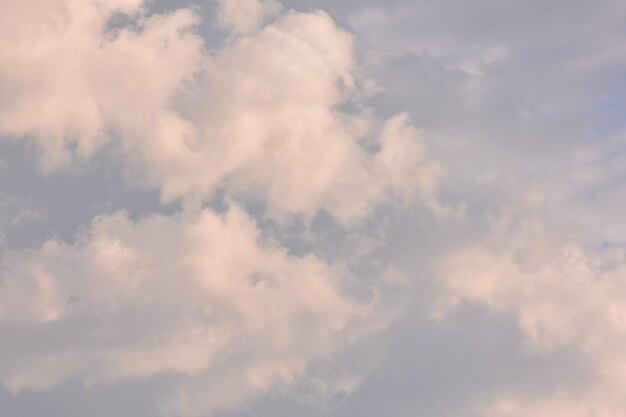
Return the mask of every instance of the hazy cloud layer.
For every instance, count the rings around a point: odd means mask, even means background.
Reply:
[[[420,1],[210,0],[194,3],[175,0],[27,0],[0,4],[0,408],[15,416],[72,416],[97,408],[99,415],[254,416],[480,416],[499,417],[625,415],[625,383],[626,257],[624,134],[625,6],[617,1]]]

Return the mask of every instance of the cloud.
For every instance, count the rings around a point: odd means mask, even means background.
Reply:
[[[44,167],[50,169],[69,163],[71,156],[88,157],[117,130],[144,129],[161,116],[169,120],[167,107],[172,91],[191,75],[202,44],[201,40],[189,31],[198,18],[189,11],[183,9],[169,14],[143,17],[142,1],[90,2],[29,0],[4,7],[3,12],[0,81],[4,92],[0,110],[0,132],[9,136],[34,138],[44,153],[42,160]],[[134,21],[134,27],[110,28],[110,18],[123,15]]]
[[[0,116],[0,131],[14,137],[33,137],[44,151],[43,166],[52,168],[71,163],[72,157],[88,158],[100,147],[112,140],[120,146],[139,183],[161,188],[163,200],[209,198],[217,188],[226,187],[232,195],[261,195],[278,217],[282,213],[312,215],[324,208],[345,223],[362,218],[371,208],[395,194],[406,195],[411,187],[427,196],[429,206],[436,207],[436,188],[442,170],[429,160],[420,136],[405,115],[390,119],[379,141],[380,153],[365,151],[359,141],[366,135],[373,135],[366,113],[339,110],[355,92],[355,67],[352,37],[323,12],[300,13],[285,12],[273,22],[252,34],[236,37],[219,49],[205,52],[203,41],[194,30],[199,18],[186,8],[161,15],[146,15],[141,3],[100,5],[59,2],[58,10],[47,3],[39,9],[42,21],[28,18],[28,24],[46,27],[45,18],[57,22],[44,31],[29,31],[18,26],[17,42],[7,41],[2,82],[11,88]],[[256,10],[257,4],[222,2],[222,10]],[[408,152],[402,165],[392,166],[384,159],[399,151]],[[117,16],[125,16],[131,23],[111,26]],[[9,13],[29,13],[17,5]],[[424,168],[418,173],[413,163]],[[390,132],[400,135],[389,139]]]
[[[208,209],[169,217],[156,215],[134,223],[122,213],[96,218],[73,245],[54,240],[47,241],[39,248],[5,253],[2,258],[2,291],[0,295],[0,321],[4,329],[20,329],[4,347],[0,379],[12,391],[49,389],[71,378],[79,378],[87,384],[110,384],[123,379],[143,379],[168,372],[187,376],[170,389],[162,405],[164,411],[194,415],[238,405],[249,397],[292,384],[304,378],[310,360],[327,358],[383,324],[376,287],[368,300],[354,298],[346,292],[351,274],[340,264],[328,264],[313,256],[294,257],[272,241],[263,242],[255,223],[240,209],[232,204],[226,213],[219,215]]]
[[[219,24],[232,31],[222,46],[210,50],[197,31],[202,19],[188,8],[152,14],[141,1],[93,2],[31,0],[6,7],[2,26],[0,85],[5,93],[0,104],[0,133],[5,137],[38,145],[43,174],[91,163],[99,151],[113,148],[119,164],[134,175],[133,185],[159,188],[163,202],[179,201],[184,208],[170,216],[150,214],[134,222],[123,212],[95,217],[71,243],[53,237],[30,249],[5,249],[0,260],[0,330],[11,339],[0,363],[0,381],[12,392],[50,390],[74,379],[90,386],[175,375],[159,401],[162,414],[198,415],[235,407],[259,395],[307,383],[325,395],[355,390],[361,375],[317,375],[309,369],[312,362],[328,360],[363,337],[386,326],[399,310],[389,305],[384,292],[402,281],[385,275],[370,284],[356,279],[343,258],[293,254],[263,234],[253,218],[236,204],[260,198],[267,206],[266,218],[279,222],[291,214],[309,221],[323,209],[343,226],[353,227],[358,247],[367,247],[371,240],[358,225],[378,204],[407,205],[418,200],[436,216],[447,217],[453,210],[438,201],[438,189],[445,167],[429,157],[423,137],[404,113],[378,121],[354,99],[362,88],[351,35],[324,12],[282,12],[274,2],[220,2]],[[229,206],[222,214],[204,205],[219,189]]]
[[[274,0],[218,0],[219,9],[218,14],[218,22],[220,26],[231,29],[234,33],[244,33],[253,31],[259,28],[265,19],[274,15],[280,11],[281,7],[280,3]]]
[[[413,166],[390,167],[379,160],[388,146],[418,153],[406,156],[420,162],[424,170],[419,175],[433,186],[441,175],[423,149],[422,139],[416,130],[393,128],[404,134],[397,139],[380,138],[381,151],[376,155],[366,151],[358,142],[369,130],[366,114],[344,112],[337,109],[349,99],[355,87],[355,67],[351,35],[338,27],[324,12],[300,13],[288,12],[254,35],[240,37],[230,45],[215,52],[206,67],[199,85],[183,100],[192,103],[187,112],[192,124],[175,139],[177,132],[168,132],[167,143],[178,140],[182,151],[174,153],[169,149],[155,150],[153,140],[140,145],[151,148],[141,150],[149,176],[162,186],[164,199],[208,194],[223,183],[235,194],[261,194],[275,213],[304,213],[308,218],[321,209],[326,209],[344,223],[361,218],[377,203],[385,201],[395,190],[422,185],[411,180]],[[387,122],[390,126],[409,125],[408,118],[402,116]],[[159,137],[164,132],[156,131],[151,137]],[[433,196],[431,188],[423,192]]]
[[[623,353],[626,330],[623,278],[626,268],[623,246],[594,250],[583,240],[569,237],[582,233],[581,227],[564,220],[559,228],[557,222],[547,222],[548,205],[540,204],[541,210],[534,213],[522,204],[518,204],[516,209],[509,209],[492,218],[489,237],[445,256],[440,265],[442,292],[439,308],[447,309],[465,303],[484,305],[493,312],[513,316],[524,337],[527,350],[536,356],[573,349],[580,357],[580,365],[588,369],[589,375],[581,380],[562,379],[552,391],[537,393],[530,387],[522,387],[512,392],[502,391],[482,413],[491,416],[539,416],[592,415],[596,413],[613,416],[623,415],[626,393],[623,389],[625,375],[623,365],[626,358]]]
[[[53,398],[66,387],[157,386],[161,413],[199,415],[240,407],[262,397],[271,410],[275,396],[313,388],[328,396],[357,390],[363,373],[343,374],[350,348],[375,351],[362,337],[385,327],[398,312],[397,301],[411,296],[415,307],[400,325],[380,337],[402,345],[395,369],[380,369],[378,388],[364,389],[352,409],[370,415],[394,401],[400,413],[444,415],[454,409],[485,416],[624,415],[624,268],[623,105],[620,89],[624,62],[620,5],[615,1],[558,3],[436,2],[387,1],[329,2],[321,12],[311,0],[222,0],[187,8],[174,1],[27,0],[4,6],[0,24],[0,137],[19,142],[20,153],[35,144],[41,156],[41,181],[25,181],[0,191],[0,231],[7,236],[0,263],[0,336],[7,341],[0,364],[0,381],[14,393],[46,389]],[[39,211],[70,195],[75,197],[76,212],[67,201],[46,213]],[[481,368],[502,360],[509,364],[475,379]],[[438,320],[423,324],[421,314],[433,303]],[[100,211],[75,240],[70,230]],[[89,181],[80,179],[82,167],[99,165]],[[149,197],[134,205],[130,197],[140,186]],[[9,154],[2,156],[8,168],[21,164]],[[12,171],[4,185],[30,169]],[[414,389],[422,384],[432,387],[415,396]],[[20,240],[14,231],[29,226]],[[130,213],[108,214],[124,206]],[[61,228],[63,239],[48,236]],[[18,393],[16,402],[34,398]],[[70,182],[62,174],[78,172]]]

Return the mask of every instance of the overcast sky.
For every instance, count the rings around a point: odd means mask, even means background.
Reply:
[[[625,417],[626,411],[626,3],[619,0],[95,0],[0,0],[0,416],[22,417]]]

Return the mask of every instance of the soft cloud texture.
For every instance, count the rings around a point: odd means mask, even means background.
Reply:
[[[42,162],[45,168],[53,168],[68,163],[72,157],[89,157],[101,143],[120,131],[145,131],[161,119],[170,127],[178,119],[166,109],[173,91],[192,74],[202,43],[198,37],[188,32],[198,19],[188,10],[143,18],[141,1],[98,2],[69,1],[30,1],[14,3],[3,8],[1,76],[3,99],[0,115],[0,132],[15,137],[33,137],[43,151]],[[109,20],[115,16],[126,16],[135,22],[135,27],[109,28]]]
[[[624,337],[624,157],[624,6],[620,1],[423,1],[213,0],[195,3],[182,0],[50,1],[30,0],[0,5],[0,41],[0,410],[11,415],[63,417],[85,414],[147,416],[158,414],[232,417],[425,415],[436,417],[624,416]]]
[[[79,377],[89,384],[110,384],[125,378],[148,378],[158,373],[173,372],[188,376],[188,380],[176,385],[162,406],[166,411],[193,415],[236,405],[247,398],[301,379],[311,359],[326,357],[346,347],[348,343],[384,324],[376,289],[365,301],[346,295],[351,274],[341,265],[329,265],[313,256],[293,257],[273,242],[262,242],[254,222],[239,208],[233,206],[222,216],[207,210],[168,217],[156,215],[133,224],[123,213],[97,218],[72,246],[52,239],[37,249],[5,253],[2,259],[2,287],[0,318],[5,329],[19,329],[4,348],[0,379],[12,391],[48,389],[72,377]],[[25,349],[19,347],[32,337],[43,339]],[[47,345],[44,338],[59,335],[58,343]]]
[[[0,130],[15,137],[34,136],[44,152],[42,160],[45,167],[56,167],[75,157],[89,157],[104,141],[118,141],[141,177],[140,182],[161,187],[163,199],[210,197],[217,187],[226,186],[234,192],[265,194],[269,206],[279,212],[311,216],[323,207],[345,222],[364,216],[376,203],[397,192],[406,195],[410,188],[422,190],[431,206],[437,205],[435,191],[441,169],[428,160],[418,133],[411,128],[406,117],[390,120],[380,144],[382,150],[374,156],[358,144],[368,128],[361,114],[338,111],[338,107],[348,99],[356,81],[351,36],[339,27],[323,12],[302,13],[288,12],[257,33],[236,38],[220,49],[205,54],[202,39],[192,31],[199,18],[185,9],[161,15],[144,15],[141,2],[104,5],[60,2],[57,9],[47,3],[37,10],[42,19],[56,19],[52,32],[32,32],[18,26],[17,44],[7,37],[5,81],[13,91],[0,122]],[[221,3],[221,11],[229,15],[231,8],[254,11],[257,4]],[[111,19],[124,15],[131,24],[111,27]],[[407,153],[398,165],[389,166],[391,154]],[[29,13],[16,5],[14,14]],[[399,138],[388,138],[394,128]]]
[[[492,219],[490,237],[446,257],[442,262],[441,271],[445,296],[439,308],[447,309],[462,302],[483,304],[493,312],[513,316],[525,338],[527,349],[539,355],[573,348],[580,356],[591,375],[587,381],[562,381],[554,392],[539,394],[522,393],[495,400],[485,411],[486,415],[501,416],[598,415],[623,416],[626,394],[623,390],[625,376],[623,366],[625,358],[622,348],[625,334],[624,276],[626,269],[623,246],[592,251],[580,240],[574,240],[570,237],[582,232],[579,226],[567,223],[560,228],[531,213],[536,210],[519,210],[524,204],[518,204],[517,209],[510,209]]]
[[[386,324],[396,308],[383,308],[381,291],[395,279],[379,279],[369,284],[356,280],[343,259],[321,259],[312,254],[296,256],[257,228],[254,219],[230,200],[256,197],[267,205],[269,219],[283,221],[285,213],[310,220],[323,209],[338,222],[353,228],[380,203],[410,204],[417,199],[436,215],[446,217],[452,210],[438,202],[437,191],[444,167],[428,157],[421,134],[403,114],[389,118],[376,130],[365,109],[341,110],[358,87],[352,37],[323,12],[285,12],[263,28],[263,19],[278,12],[276,3],[220,2],[219,23],[233,32],[223,47],[209,51],[195,30],[201,19],[188,8],[152,15],[141,2],[67,2],[26,2],[7,9],[1,81],[8,91],[0,118],[0,131],[15,140],[34,141],[41,152],[41,165],[47,172],[89,163],[104,147],[113,147],[137,185],[159,187],[163,201],[181,200],[183,211],[171,216],[150,214],[135,222],[122,213],[98,216],[70,243],[52,237],[33,249],[4,251],[1,263],[0,322],[13,334],[0,368],[0,380],[13,394],[28,390],[48,390],[75,378],[90,386],[171,374],[182,376],[164,395],[159,408],[166,414],[200,415],[238,406],[250,398],[313,378],[311,383],[327,395],[354,390],[359,379],[351,376],[327,378],[308,375],[311,361],[326,360]],[[227,198],[224,214],[202,205],[219,191]],[[372,137],[369,148],[362,143],[366,135]]]
[[[259,28],[265,19],[274,15],[281,9],[281,4],[273,0],[219,0],[218,22],[223,27],[238,33],[244,33],[253,31]]]

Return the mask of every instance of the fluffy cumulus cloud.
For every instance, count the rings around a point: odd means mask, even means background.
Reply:
[[[506,210],[490,219],[490,234],[482,241],[473,243],[444,257],[441,264],[443,295],[437,307],[446,310],[462,303],[482,304],[495,313],[512,316],[524,337],[526,350],[535,356],[574,350],[579,358],[577,365],[586,369],[587,378],[579,380],[562,379],[554,389],[538,394],[532,390],[508,392],[499,395],[481,412],[490,416],[585,416],[596,415],[619,416],[624,415],[626,393],[624,389],[624,364],[626,359],[622,347],[626,339],[626,312],[624,279],[626,268],[624,247],[618,246],[593,247],[587,239],[576,238],[577,235],[592,236],[595,232],[582,230],[579,225],[563,221],[560,228],[555,226],[560,222],[548,222],[545,216],[546,206],[538,212],[531,209],[519,202],[516,208]]]
[[[221,216],[208,209],[174,216],[152,216],[134,224],[124,213],[96,218],[72,245],[55,240],[46,241],[39,249],[6,252],[2,261],[2,287],[0,318],[3,325],[19,329],[4,346],[0,378],[10,391],[47,389],[77,375],[88,384],[110,384],[124,378],[145,379],[160,373],[172,372],[187,376],[188,380],[175,386],[161,404],[167,412],[194,414],[233,406],[250,396],[300,380],[310,359],[329,355],[343,348],[352,339],[361,336],[382,323],[373,315],[378,308],[379,298],[375,291],[364,301],[346,294],[351,276],[341,264],[329,265],[314,256],[293,257],[274,242],[260,242],[259,232],[253,221],[239,208],[233,207]],[[47,345],[44,333],[68,335],[53,345]],[[37,343],[28,340],[32,336],[44,338]]]
[[[234,202],[255,199],[267,204],[269,218],[282,222],[287,214],[310,220],[323,209],[344,227],[356,227],[379,204],[420,202],[437,217],[459,213],[438,201],[438,189],[444,166],[429,157],[421,134],[403,113],[375,123],[356,98],[361,80],[354,58],[352,37],[323,12],[282,12],[277,2],[218,1],[217,24],[229,33],[223,46],[209,50],[199,33],[200,17],[190,8],[155,14],[141,1],[32,1],[7,5],[2,16],[0,131],[6,139],[37,144],[43,174],[89,164],[102,149],[113,147],[134,186],[158,187],[163,201],[178,201],[184,209],[170,216],[151,214],[133,221],[123,212],[98,216],[69,243],[53,237],[30,249],[4,251],[1,262],[0,323],[11,342],[3,346],[0,380],[10,392],[49,390],[74,378],[90,386],[171,374],[181,376],[159,400],[162,413],[196,415],[234,407],[252,397],[304,381],[311,361],[328,358],[384,325],[390,314],[383,306],[385,279],[367,285],[355,278],[345,260],[290,254],[280,242],[261,232],[254,218]],[[327,393],[354,389],[354,383],[316,382]],[[218,191],[227,197],[226,208],[219,212],[205,205]],[[354,110],[340,110],[350,102]]]
[[[626,416],[626,289],[625,173],[623,5],[614,0],[561,2],[431,1],[206,0],[22,0],[0,4],[0,409],[49,398],[68,404],[67,390],[77,390],[86,403],[129,386],[127,396],[146,402],[145,415],[200,416],[282,415],[375,416],[379,407],[390,415],[460,415],[497,417]],[[302,403],[344,398],[340,406],[310,409]]]
[[[71,156],[86,157],[118,130],[145,130],[162,118],[175,126],[177,118],[167,108],[173,91],[192,74],[202,46],[201,40],[189,31],[198,18],[187,9],[165,15],[143,16],[142,1],[87,2],[71,1],[27,1],[3,6],[1,77],[3,96],[0,113],[0,130],[6,135],[14,137],[33,137],[44,153],[41,161],[47,169],[68,163]],[[135,24],[117,28],[111,25],[113,17],[131,19]]]
[[[26,3],[10,7],[7,18],[2,81],[7,86],[0,121],[0,130],[11,137],[34,137],[43,152],[43,167],[56,167],[77,158],[87,158],[106,142],[117,142],[128,155],[128,165],[141,174],[141,182],[160,187],[164,201],[180,198],[207,198],[217,187],[226,186],[234,192],[264,194],[270,207],[279,212],[313,214],[324,207],[344,222],[361,217],[377,203],[398,191],[406,195],[408,185],[397,183],[404,178],[418,176],[416,191],[422,190],[433,205],[436,198],[434,192],[441,170],[426,156],[419,133],[411,128],[405,116],[390,120],[384,135],[396,128],[400,138],[382,137],[378,144],[384,148],[375,156],[358,144],[369,128],[362,112],[339,111],[339,107],[351,99],[356,74],[351,36],[323,12],[300,13],[286,12],[270,24],[239,37],[240,20],[248,21],[247,14],[278,9],[266,3],[221,1],[221,19],[233,26],[233,38],[223,47],[206,52],[201,37],[193,30],[199,18],[187,8],[161,15],[146,15],[142,3],[86,3],[82,2]],[[392,154],[409,151],[403,158],[423,167],[415,174],[416,164],[401,163],[390,168]]]
[[[274,0],[219,0],[219,8],[218,21],[221,26],[232,30],[238,33],[242,33],[254,31],[260,27],[265,19],[274,15],[281,9],[281,4]]]

